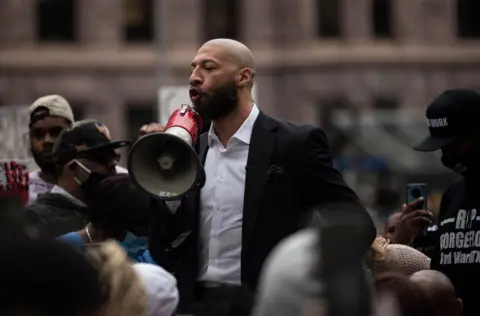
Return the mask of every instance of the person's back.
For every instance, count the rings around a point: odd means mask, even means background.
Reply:
[[[25,209],[25,214],[27,222],[27,226],[34,228],[39,237],[51,240],[59,236],[72,231],[76,231],[83,228],[87,224],[89,219],[87,207],[81,205],[63,194],[57,193],[47,193],[39,195],[35,203],[28,205]]]

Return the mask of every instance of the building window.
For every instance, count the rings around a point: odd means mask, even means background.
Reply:
[[[128,139],[132,140],[136,140],[139,135],[139,129],[144,125],[158,120],[158,116],[157,103],[153,101],[152,102],[138,103],[131,103],[127,104],[127,109],[125,118],[127,126]]]
[[[372,14],[373,24],[373,33],[376,38],[389,38],[393,37],[392,22],[392,4],[391,0],[373,0]]]
[[[76,26],[77,17],[75,11],[76,1],[72,0],[39,0],[37,4],[37,8],[36,12],[37,16],[37,36],[40,41],[57,42],[71,42],[76,40],[77,31]]]
[[[222,38],[239,39],[240,35],[239,29],[239,25],[241,8],[239,7],[240,1],[234,0],[204,0],[203,10],[204,35],[206,41],[215,38]]]
[[[457,33],[460,38],[480,38],[480,0],[457,0]]]
[[[319,120],[320,127],[324,130],[328,138],[330,150],[334,156],[340,155],[344,147],[348,141],[348,135],[339,127],[334,123],[337,122],[336,115],[336,111],[349,111],[349,104],[347,100],[341,97],[337,98],[333,97],[324,99],[318,101],[319,107],[318,105],[320,119]]]
[[[341,23],[342,25],[341,13],[342,15],[341,0],[317,0],[317,33],[319,37],[326,38],[338,38],[342,36],[342,30]]]
[[[153,0],[123,0],[123,25],[124,39],[128,42],[151,42],[154,38],[154,4]]]

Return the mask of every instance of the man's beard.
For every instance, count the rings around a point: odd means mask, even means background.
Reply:
[[[35,149],[30,149],[31,152],[35,162],[41,170],[41,171],[46,173],[49,174],[54,174],[55,172],[55,165],[53,161],[53,157],[51,155],[47,156],[34,150]]]
[[[238,95],[235,82],[232,82],[216,88],[212,93],[201,92],[201,97],[194,104],[194,109],[199,113],[203,120],[207,121],[211,121],[222,118],[230,114],[237,108],[238,102]]]

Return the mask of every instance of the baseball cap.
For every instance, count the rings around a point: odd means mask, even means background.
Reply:
[[[36,121],[44,118],[48,116],[55,116],[67,119],[69,122],[74,123],[74,116],[71,107],[65,98],[59,95],[46,95],[35,100],[31,106],[29,111],[30,119],[30,127]]]
[[[480,126],[479,122],[480,114],[480,94],[473,90],[469,89],[452,89],[444,92],[435,98],[431,104],[427,107],[426,112],[427,123],[429,128],[430,135],[419,144],[413,147],[416,151],[435,151],[442,148],[462,136],[476,133],[480,133]]]
[[[84,120],[73,123],[71,127],[62,131],[56,141],[53,150],[53,159],[56,164],[60,164],[65,163],[81,155],[97,153],[100,150],[114,150],[129,145],[131,141],[112,141],[109,131],[105,124],[102,123],[95,120]]]

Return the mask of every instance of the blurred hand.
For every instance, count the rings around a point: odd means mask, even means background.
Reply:
[[[151,124],[144,125],[141,127],[140,132],[139,132],[141,136],[152,133],[160,132],[164,132],[165,130],[165,126],[161,124],[157,123],[149,123]]]
[[[398,244],[411,245],[415,237],[422,233],[425,229],[427,227],[432,224],[433,218],[433,214],[426,210],[421,209],[424,202],[423,197],[414,201],[409,204],[403,204],[400,218],[392,234],[392,238],[391,242]]]

